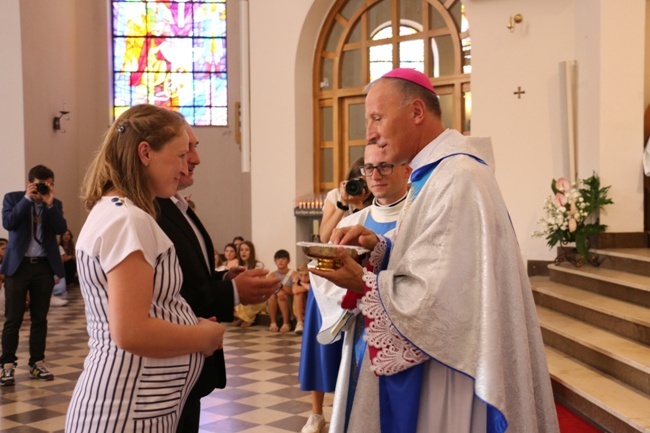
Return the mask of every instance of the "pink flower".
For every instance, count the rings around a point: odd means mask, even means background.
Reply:
[[[562,192],[566,192],[570,190],[571,186],[570,182],[565,178],[561,177],[562,178],[558,178],[555,185],[558,190]]]
[[[567,204],[567,200],[568,202],[567,198],[564,194],[560,193],[556,193],[553,199],[553,204],[557,207],[561,207]]]

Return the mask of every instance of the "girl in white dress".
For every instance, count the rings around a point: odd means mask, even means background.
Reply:
[[[67,413],[65,432],[175,432],[180,411],[201,370],[204,356],[211,354],[222,345],[224,327],[218,323],[196,317],[180,295],[182,276],[174,246],[156,223],[155,197],[172,197],[176,192],[180,176],[187,173],[186,156],[190,145],[183,117],[169,110],[149,105],[137,105],[124,112],[109,129],[101,148],[87,171],[82,190],[86,206],[90,213],[79,235],[76,247],[79,281],[84,300],[90,351],[84,363],[84,369],[76,385]]]

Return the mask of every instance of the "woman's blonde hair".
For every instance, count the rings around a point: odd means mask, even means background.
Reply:
[[[105,193],[114,188],[131,200],[139,207],[155,218],[157,213],[155,197],[150,188],[138,155],[138,145],[145,140],[154,151],[160,151],[168,142],[182,134],[187,123],[181,114],[148,103],[131,107],[119,116],[106,133],[101,147],[88,168],[82,186],[82,196],[86,209],[90,210]]]

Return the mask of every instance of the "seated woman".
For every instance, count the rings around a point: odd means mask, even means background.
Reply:
[[[65,279],[68,285],[76,283],[76,274],[77,268],[75,250],[75,244],[71,230],[67,230],[60,236],[59,245],[63,250],[62,257],[65,273]]]
[[[52,296],[50,301],[50,305],[55,307],[58,306],[63,306],[68,304],[68,300],[64,298],[67,294],[67,281],[66,277],[59,278],[59,277],[55,275],[54,278],[55,283],[53,287]],[[59,244],[59,250],[62,257],[63,258],[65,254],[64,248]]]
[[[215,267],[215,271],[218,272],[224,271],[228,271],[228,268],[222,260],[221,253],[220,255],[216,249],[214,253]]]
[[[225,259],[224,263],[227,268],[230,269],[240,266],[240,261],[237,252],[237,248],[235,244],[231,243],[225,245],[224,250],[224,255]]]
[[[244,328],[252,326],[254,324],[257,314],[266,309],[266,301],[258,304],[244,305],[240,304],[235,307],[234,315],[236,319],[232,324],[236,326],[240,326]],[[247,269],[264,269],[264,264],[256,259],[255,248],[253,242],[244,240],[239,246],[239,265]]]

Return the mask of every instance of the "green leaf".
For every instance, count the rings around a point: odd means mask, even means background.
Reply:
[[[556,194],[560,192],[558,188],[557,190],[556,183],[556,179],[552,179],[551,186],[551,188],[554,194]]]

